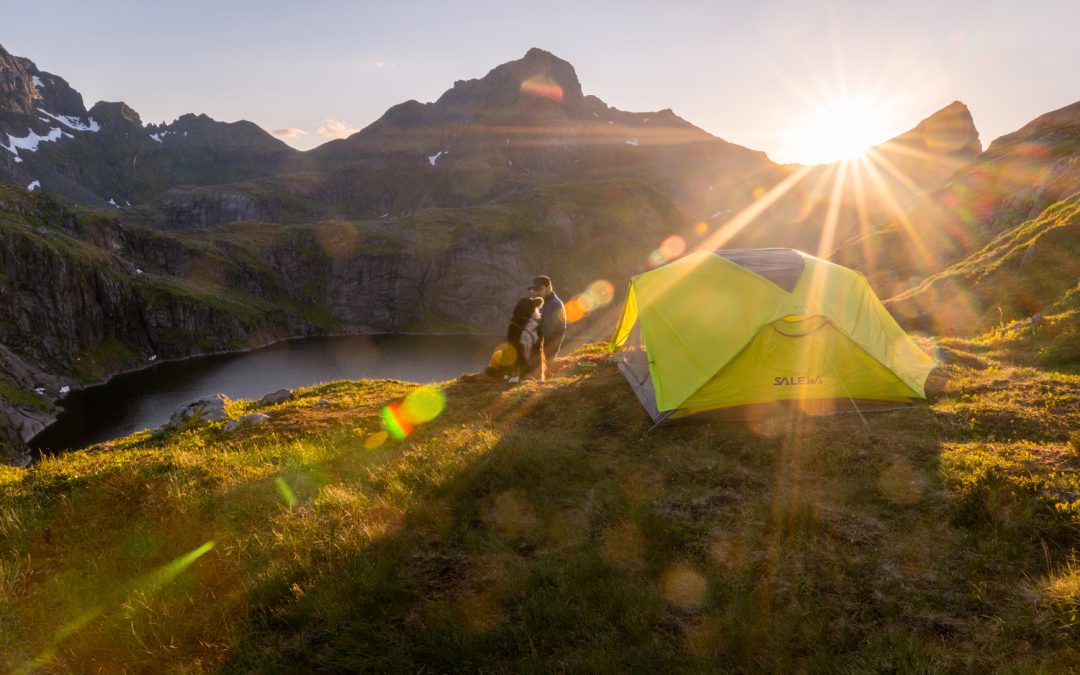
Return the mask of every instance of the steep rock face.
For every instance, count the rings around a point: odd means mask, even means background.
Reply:
[[[213,191],[195,191],[179,189],[171,189],[163,195],[159,201],[162,214],[170,227],[181,229],[204,228],[216,223],[262,220],[261,215],[254,201],[246,195]]]
[[[35,116],[40,107],[58,114],[80,117],[86,113],[81,95],[69,86],[63,78],[40,70],[30,60],[12,55],[0,45],[0,113],[14,113],[30,117]]]
[[[201,231],[166,231],[124,222],[118,216],[75,209],[50,196],[0,188],[0,303],[8,309],[0,323],[0,437],[15,449],[54,417],[50,404],[65,386],[78,386],[155,360],[257,346],[282,338],[325,332],[475,331],[503,334],[510,310],[535,274],[550,273],[566,298],[599,278],[618,280],[644,270],[648,254],[665,236],[684,230],[691,220],[657,191],[641,183],[605,181],[596,186],[553,187],[518,194],[498,203],[472,209],[429,209],[403,220],[280,225],[243,223]],[[10,386],[15,400],[4,396]]]
[[[114,221],[76,214],[48,197],[16,197],[3,199],[4,217],[0,232],[0,305],[6,308],[0,320],[0,437],[7,438],[9,459],[25,458],[25,441],[53,419],[49,401],[60,397],[63,386],[75,386],[146,364],[149,358],[176,358],[199,353],[262,345],[287,336],[306,334],[314,329],[301,319],[294,318],[268,304],[224,298],[181,280],[146,273],[121,256],[131,235]]]

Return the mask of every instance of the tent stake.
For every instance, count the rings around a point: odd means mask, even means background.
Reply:
[[[662,414],[659,420],[654,424],[645,432],[641,438],[641,440],[644,440],[646,436],[668,419],[673,411],[669,411]]]

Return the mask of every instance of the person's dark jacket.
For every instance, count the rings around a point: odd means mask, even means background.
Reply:
[[[564,337],[567,325],[566,315],[564,305],[560,298],[553,291],[546,296],[541,311],[542,316],[540,327],[540,333],[543,339],[546,360],[550,364],[557,355]]]

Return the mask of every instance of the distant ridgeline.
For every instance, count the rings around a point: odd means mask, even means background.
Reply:
[[[66,81],[0,49],[0,323],[0,437],[12,451],[55,416],[52,405],[63,386],[77,387],[151,361],[259,345],[287,337],[332,332],[471,331],[499,333],[526,281],[542,271],[567,298],[604,278],[620,292],[629,277],[699,246],[788,246],[827,256],[836,246],[839,262],[868,274],[883,299],[906,291],[1076,191],[1078,137],[1075,106],[1050,114],[995,142],[985,154],[966,106],[951,104],[869,155],[884,167],[875,178],[830,189],[840,165],[805,167],[775,164],[765,154],[719,139],[668,111],[624,112],[584,93],[572,65],[537,48],[477,79],[457,82],[434,103],[400,103],[357,134],[300,153],[249,122],[224,123],[189,113],[169,124],[147,125],[124,103],[99,102],[89,109]],[[1032,230],[1018,275],[1036,267],[1050,241]],[[1016,313],[1054,303],[1054,284],[1015,308]],[[1043,219],[1055,231],[1073,216],[1057,210]],[[603,312],[588,318],[605,331]]]

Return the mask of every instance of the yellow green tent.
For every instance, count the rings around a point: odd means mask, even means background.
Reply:
[[[888,313],[861,273],[792,249],[738,249],[696,253],[631,279],[625,306],[611,345],[622,371],[654,421],[717,410],[742,412],[791,404],[809,412],[830,412],[866,404],[905,402],[925,398],[924,382],[936,363],[917,346]]]

